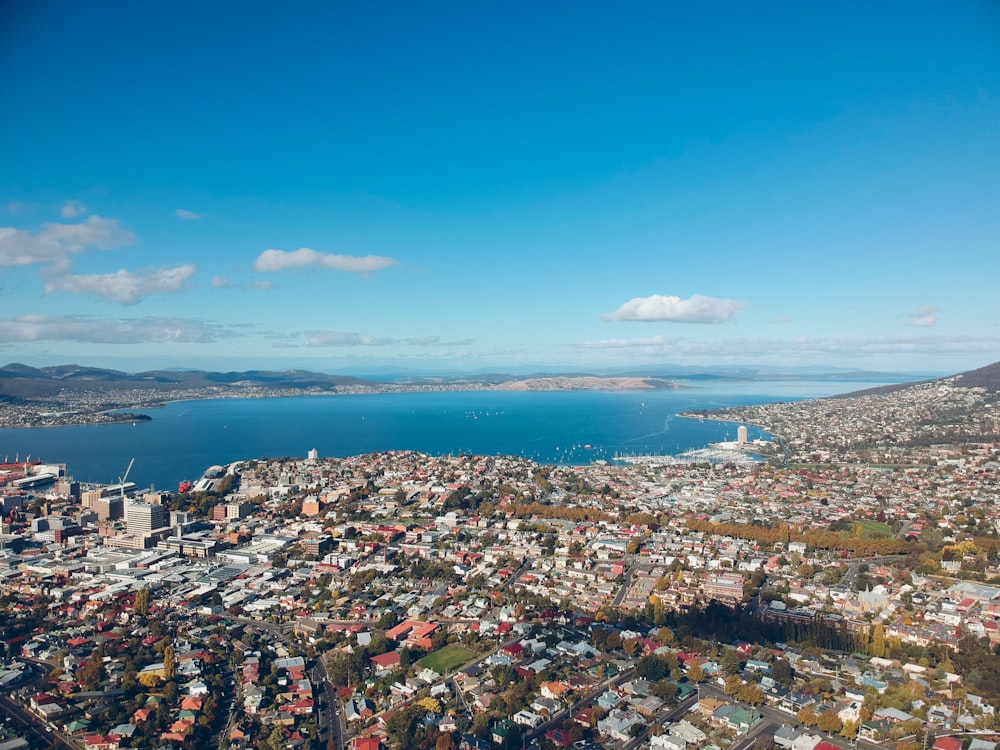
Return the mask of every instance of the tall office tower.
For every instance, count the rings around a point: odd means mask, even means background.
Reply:
[[[132,503],[126,506],[126,529],[129,534],[142,534],[168,526],[168,511],[166,506],[141,503]]]

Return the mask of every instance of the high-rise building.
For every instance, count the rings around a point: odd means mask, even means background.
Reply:
[[[141,503],[132,503],[126,506],[126,528],[128,534],[142,534],[168,526],[168,511],[166,506]]]
[[[743,444],[747,443],[748,439],[748,431],[746,426],[740,425],[737,431],[737,444]]]
[[[96,506],[99,520],[114,520],[121,519],[124,515],[124,500],[120,497],[105,497],[98,500]]]

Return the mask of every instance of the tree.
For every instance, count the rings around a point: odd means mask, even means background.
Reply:
[[[880,623],[876,623],[873,627],[871,633],[870,648],[870,652],[873,656],[880,657],[885,656],[885,641],[884,626]]]
[[[839,732],[843,727],[843,722],[834,710],[828,710],[820,714],[817,721],[817,726],[820,730],[828,732]]]
[[[797,715],[798,721],[808,727],[814,726],[818,723],[818,718],[814,709],[810,706],[804,706],[798,711]]]
[[[771,664],[772,672],[771,677],[779,684],[783,686],[790,686],[793,680],[793,673],[789,662],[784,659],[777,659]]]
[[[283,729],[276,724],[269,735],[265,746],[267,750],[285,750],[286,744]]]
[[[664,679],[654,683],[651,688],[651,693],[665,702],[669,706],[675,705],[677,701],[678,685],[668,680]]]
[[[148,614],[149,600],[149,588],[142,588],[136,593],[134,605],[134,609],[135,613],[144,617]]]
[[[735,696],[739,694],[744,687],[744,684],[739,675],[731,675],[726,680],[724,689],[726,694],[730,696]]]
[[[706,677],[704,670],[700,666],[696,665],[687,670],[687,675],[690,680],[696,683],[700,683],[704,681]]]
[[[450,733],[440,733],[435,743],[435,750],[453,750],[455,744]]]
[[[437,714],[441,712],[441,705],[438,700],[430,696],[427,696],[416,702],[416,705],[422,707],[428,712]]]
[[[168,643],[163,650],[164,679],[168,681],[173,680],[176,670],[176,660],[173,646]]]
[[[97,647],[92,652],[88,660],[80,669],[77,674],[77,679],[82,683],[90,690],[96,690],[99,686],[105,675],[103,660],[103,648]]]
[[[138,681],[143,687],[150,688],[156,688],[161,681],[159,676],[151,672],[143,672],[138,675]]]
[[[758,685],[751,683],[746,685],[738,692],[737,697],[742,701],[754,705],[759,705],[763,703],[765,698],[764,693]]]
[[[728,648],[724,650],[720,659],[720,665],[726,675],[737,675],[741,670],[741,660],[739,654],[733,649]]]

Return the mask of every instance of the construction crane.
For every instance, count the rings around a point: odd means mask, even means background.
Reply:
[[[132,458],[123,476],[119,478],[121,498],[124,503],[125,497],[125,483],[129,474],[134,463],[135,458]]]

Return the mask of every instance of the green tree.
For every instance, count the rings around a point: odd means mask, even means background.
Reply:
[[[286,745],[284,733],[281,727],[276,725],[272,729],[266,741],[265,746],[266,750],[286,750]]]
[[[733,649],[728,648],[724,650],[720,659],[720,665],[723,671],[727,675],[737,675],[741,670],[741,660],[739,654]]]

